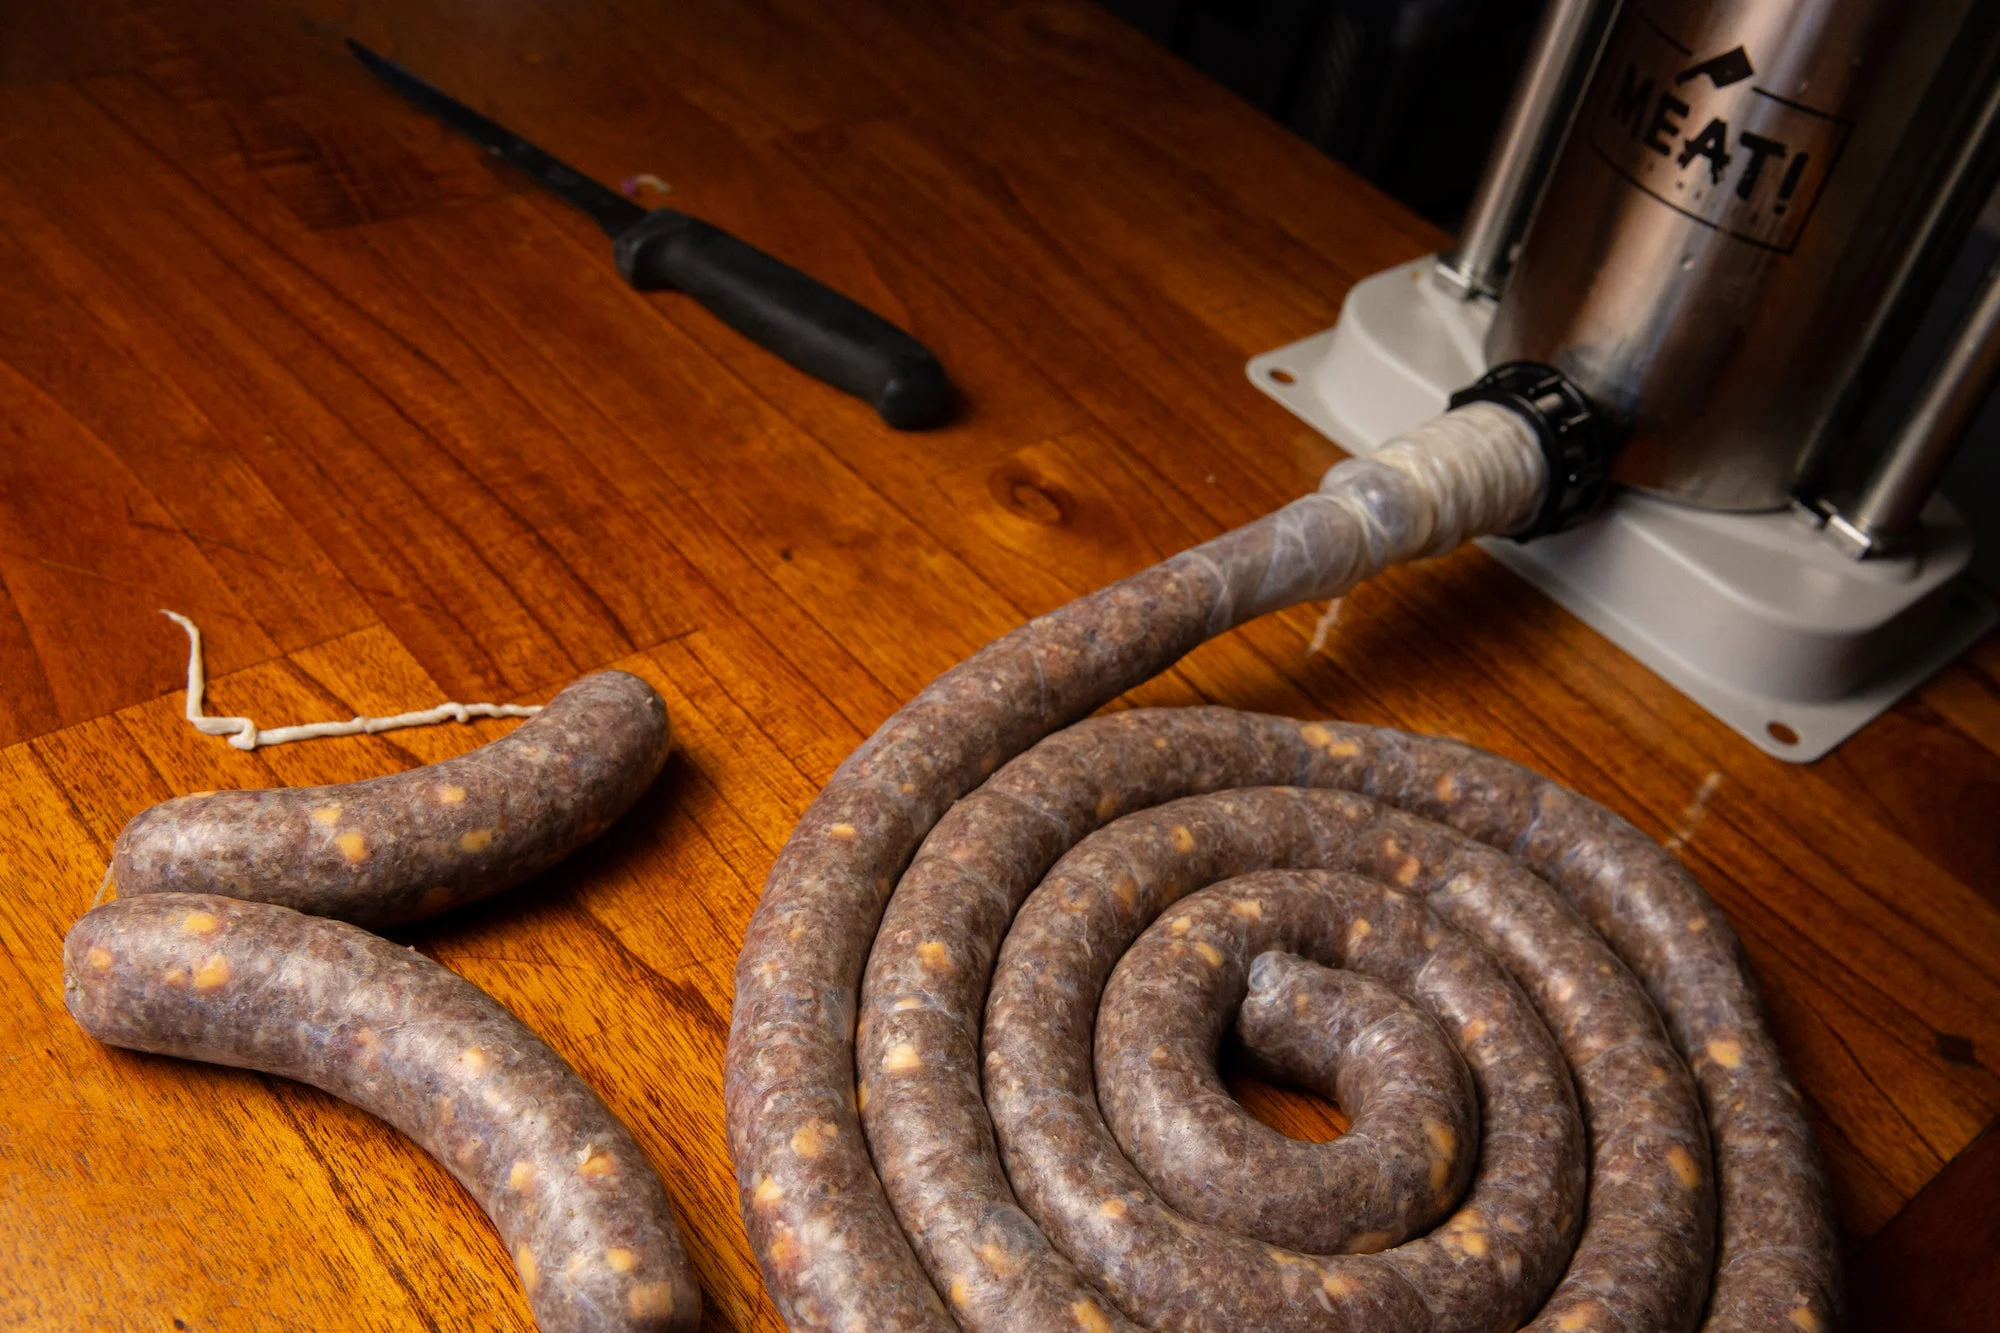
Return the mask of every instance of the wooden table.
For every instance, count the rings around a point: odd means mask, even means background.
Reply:
[[[1245,357],[1329,324],[1355,279],[1439,244],[1437,233],[1086,3],[386,3],[80,0],[14,7],[0,29],[0,1115],[0,1327],[526,1329],[528,1317],[500,1243],[447,1174],[378,1122],[310,1088],[96,1046],[62,1011],[58,947],[134,811],[189,789],[341,781],[442,758],[501,734],[499,722],[238,753],[180,720],[184,641],[158,608],[192,614],[209,634],[213,708],[276,723],[464,699],[542,700],[578,673],[611,664],[645,675],[668,700],[682,747],[654,792],[602,842],[536,884],[405,936],[501,998],[573,1062],[643,1139],[682,1212],[716,1329],[777,1329],[738,1222],[718,1094],[735,946],[769,864],[798,813],[848,750],[927,679],[1006,627],[1299,494],[1338,453],[1244,382]],[[1143,697],[1345,717],[1458,736],[1543,769],[1666,838],[1737,922],[1830,1159],[1861,1305],[1883,1327],[1970,1327],[1995,1296],[2000,1090],[2000,641],[1990,640],[1820,764],[1792,768],[1764,756],[1474,550],[1355,592],[1326,651],[1310,654],[1311,609],[1263,620],[1200,651]],[[907,436],[745,343],[683,299],[628,291],[592,227],[383,92],[342,51],[352,32],[608,181],[654,172],[680,205],[788,258],[915,330],[952,368],[966,409],[947,430]]]

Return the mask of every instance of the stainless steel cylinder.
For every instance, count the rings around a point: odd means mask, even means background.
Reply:
[[[1913,258],[1939,249],[1941,226],[1970,212],[1935,208],[2000,72],[2000,5],[1988,0],[1630,0],[1611,35],[1499,307],[1486,349],[1491,360],[1532,359],[1560,366],[1629,434],[1616,479],[1683,502],[1727,510],[1771,509],[1787,503],[1805,461],[1823,451],[1870,349],[1893,324],[1882,315],[1929,275]]]

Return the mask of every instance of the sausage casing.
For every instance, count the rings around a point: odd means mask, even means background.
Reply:
[[[161,892],[218,893],[374,926],[422,918],[521,883],[599,834],[645,792],[664,764],[672,744],[667,713],[657,693],[637,676],[614,670],[592,674],[565,688],[535,717],[487,746],[443,762],[382,777],[333,786],[219,791],[174,798],[139,813],[122,829],[113,851],[111,881],[121,897]]]
[[[1370,797],[1351,836],[1286,842],[1250,819],[1235,841],[1284,844],[1227,865],[1187,826],[1208,878],[1168,888],[1112,863],[1075,902],[1133,939],[1172,897],[1226,877],[1286,866],[1350,869],[1415,897],[1490,953],[1528,997],[1568,1063],[1591,1127],[1589,1197],[1573,1260],[1538,1312],[1512,1311],[1512,1282],[1487,1310],[1455,1302],[1449,1327],[1506,1327],[1521,1312],[1549,1330],[1833,1330],[1844,1303],[1828,1188],[1797,1091],[1785,1073],[1729,923],[1680,864],[1615,814],[1513,763],[1462,745],[1381,729],[1200,709],[1087,716],[1213,636],[1269,610],[1339,594],[1390,561],[1447,549],[1464,535],[1416,498],[1425,486],[1377,457],[1342,464],[1315,495],[1025,624],[933,681],[846,760],[804,815],[773,868],[739,956],[724,1095],[744,1220],[778,1310],[795,1330],[1130,1329],[1116,1253],[1095,1246],[1090,1219],[1045,1230],[1004,1170],[979,1080],[986,985],[1016,912],[1066,853],[1116,818],[1196,794],[1262,786],[1338,800],[1340,788]],[[1366,1318],[1372,1328],[1447,1326],[1411,1291]],[[1044,1035],[1064,1061],[1087,1049],[1091,1033],[1070,1027]],[[1334,1295],[1295,1267],[1292,1290],[1302,1304]],[[1391,1261],[1404,1248],[1342,1259],[1356,1272]],[[1534,1222],[1565,1234],[1576,1221],[1555,1211]],[[1178,1290],[1198,1295],[1207,1270],[1188,1273]],[[1083,1107],[1073,1086],[1048,1107]]]
[[[699,1294],[665,1190],[630,1132],[559,1056],[481,989],[417,953],[342,922],[217,895],[151,894],[109,902],[78,920],[64,942],[65,1005],[83,1028],[107,1044],[268,1072],[312,1084],[379,1116],[417,1142],[462,1183],[491,1218],[509,1250],[542,1333],[683,1333],[699,1324]]]
[[[1365,973],[1330,969],[1285,952],[1262,953],[1249,967],[1245,995],[1220,986],[1222,975],[1185,967],[1184,955],[1136,946],[1122,957],[1105,991],[1096,1026],[1097,1097],[1107,1125],[1142,1177],[1184,1217],[1309,1254],[1376,1253],[1442,1223],[1469,1182],[1477,1157],[1479,1122],[1473,1081],[1457,1049],[1423,1008]],[[1345,1109],[1352,1125],[1332,1143],[1309,1143],[1286,1137],[1256,1119],[1231,1097],[1216,1068],[1216,1048],[1233,1015],[1237,1037],[1270,1077],[1319,1092]]]

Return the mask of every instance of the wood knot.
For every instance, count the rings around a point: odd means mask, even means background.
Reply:
[[[1075,502],[1058,487],[1034,475],[1018,463],[1007,463],[996,469],[988,478],[989,489],[995,501],[1010,513],[1035,524],[1053,527],[1067,524],[1073,515]]]

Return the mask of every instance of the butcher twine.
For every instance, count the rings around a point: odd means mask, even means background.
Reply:
[[[321,737],[369,734],[409,727],[433,725],[448,721],[464,723],[475,717],[533,717],[541,711],[542,705],[524,705],[446,702],[433,708],[384,717],[357,716],[341,721],[327,721],[263,729],[247,717],[210,716],[203,711],[206,682],[201,633],[193,620],[179,613],[163,609],[161,613],[185,630],[190,643],[184,713],[187,721],[205,735],[226,735],[230,746],[244,751]]]

